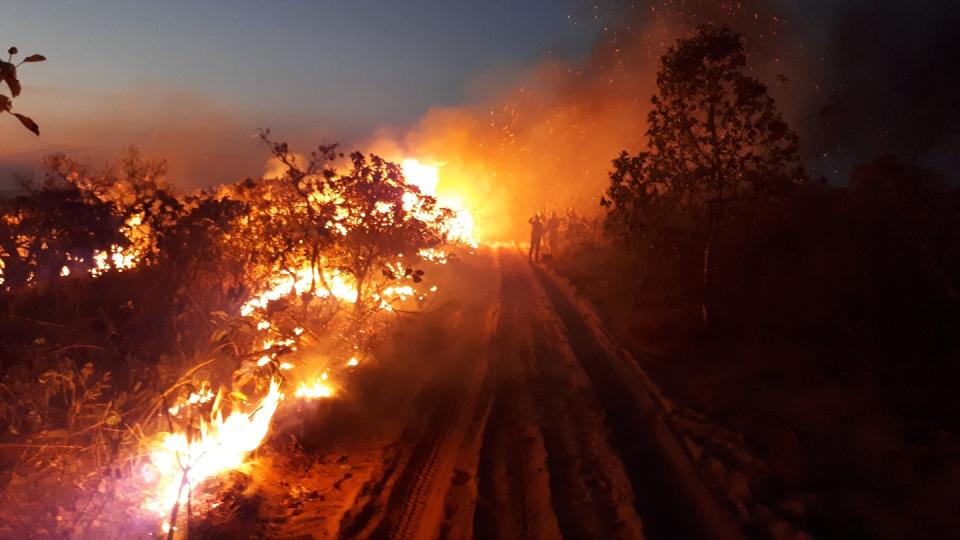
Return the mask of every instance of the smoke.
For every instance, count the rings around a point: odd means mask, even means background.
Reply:
[[[647,115],[655,88],[658,60],[666,49],[702,21],[742,16],[742,12],[704,2],[703,10],[680,9],[671,2],[658,2],[642,8],[618,5],[594,5],[577,16],[577,22],[597,31],[599,38],[587,57],[575,60],[548,57],[501,90],[468,106],[432,108],[416,126],[401,136],[382,132],[370,147],[390,158],[408,154],[441,167],[440,193],[462,197],[473,205],[481,236],[485,239],[520,239],[526,234],[528,217],[537,212],[566,212],[569,207],[588,214],[599,212],[598,199],[606,185],[610,162],[623,150],[635,152],[644,148]]]
[[[528,217],[538,211],[562,211],[571,206],[588,213],[598,211],[597,201],[606,185],[611,160],[621,151],[642,150],[659,57],[675,42],[703,23],[727,24],[745,36],[750,68],[771,90],[787,120],[801,136],[803,158],[812,173],[843,184],[851,167],[882,152],[894,152],[916,159],[934,161],[940,156],[954,156],[957,143],[957,70],[947,67],[945,59],[957,57],[958,16],[946,0],[921,3],[858,0],[801,2],[788,0],[752,1],[665,0],[641,2],[610,1],[590,3],[572,18],[599,35],[588,57],[574,60],[551,56],[484,99],[463,106],[434,108],[407,133],[380,132],[369,147],[395,159],[408,154],[442,167],[440,191],[460,195],[477,207],[479,227],[485,239],[523,238]]]
[[[947,0],[926,0],[922,2],[879,0],[851,0],[844,2],[817,2],[800,13],[798,21],[820,30],[807,38],[813,48],[818,50],[823,89],[818,100],[809,102],[801,133],[810,149],[827,163],[824,171],[846,173],[854,163],[866,160],[880,153],[893,153],[939,167],[955,177],[960,155],[960,107],[956,104],[960,91],[960,72],[952,64],[960,53],[960,11],[954,2]]]
[[[168,160],[169,179],[180,189],[204,187],[258,175],[262,172],[268,151],[258,136],[257,126],[272,127],[298,146],[330,139],[339,126],[329,121],[306,122],[301,118],[291,119],[259,117],[249,111],[239,110],[202,94],[180,90],[140,87],[125,89],[109,95],[93,94],[82,95],[62,89],[28,88],[16,103],[17,109],[29,114],[40,123],[42,137],[33,137],[11,118],[0,118],[0,138],[4,143],[0,150],[0,190],[15,187],[14,176],[38,173],[42,157],[54,152],[63,152],[96,166],[114,161],[122,149],[133,144],[146,155]]]
[[[78,95],[64,90],[28,89],[16,103],[18,111],[30,114],[41,124],[43,138],[28,137],[14,120],[0,121],[0,173],[33,167],[43,154],[59,150],[88,157],[93,163],[110,161],[124,146],[137,145],[148,155],[168,158],[171,181],[188,188],[235,180],[262,172],[267,151],[256,137],[256,127],[270,127],[293,147],[305,150],[323,141],[345,141],[344,148],[364,147],[398,161],[410,156],[441,168],[440,195],[460,199],[474,207],[479,228],[486,239],[522,238],[527,232],[526,218],[538,211],[599,211],[597,202],[606,184],[610,162],[622,151],[642,150],[658,62],[665,49],[698,25],[709,22],[727,24],[745,35],[751,69],[770,89],[791,126],[800,134],[804,160],[813,174],[843,184],[852,166],[886,151],[934,165],[951,174],[960,163],[959,71],[950,64],[960,51],[960,12],[951,0],[646,0],[598,0],[584,3],[571,13],[571,21],[597,37],[587,55],[573,58],[553,53],[526,69],[478,74],[479,97],[464,105],[432,108],[410,129],[379,131],[366,144],[354,145],[357,127],[325,118],[277,118],[237,109],[198,94],[151,88],[128,89],[112,95]]]

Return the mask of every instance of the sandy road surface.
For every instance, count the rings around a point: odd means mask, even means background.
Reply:
[[[363,387],[353,405],[332,405],[298,430],[315,462],[284,463],[284,477],[265,480],[259,487],[258,506],[250,511],[250,525],[258,536],[285,538],[737,538],[738,532],[701,485],[657,412],[656,404],[636,376],[636,366],[626,366],[597,323],[585,316],[561,284],[513,250],[484,251],[456,264],[448,304],[404,325],[405,336],[390,354],[408,361]]]

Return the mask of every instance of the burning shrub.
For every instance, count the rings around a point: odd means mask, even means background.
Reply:
[[[417,306],[431,293],[417,290],[425,275],[420,266],[439,264],[453,214],[405,179],[403,168],[379,157],[339,153],[334,146],[321,147],[303,164],[283,144],[271,143],[265,131],[263,138],[285,170],[279,175],[178,196],[164,184],[165,163],[144,158],[130,149],[118,165],[97,172],[60,154],[48,158],[49,176],[43,187],[4,204],[0,256],[7,278],[5,298],[12,299],[15,285],[25,305],[39,305],[53,298],[56,311],[39,310],[12,352],[0,414],[7,428],[4,440],[23,441],[26,433],[55,431],[61,448],[83,447],[93,453],[69,457],[55,447],[46,447],[48,458],[32,460],[39,465],[47,459],[85,469],[89,479],[112,475],[110,491],[84,484],[88,505],[121,504],[129,515],[137,506],[176,521],[178,508],[204,480],[243,463],[248,453],[261,444],[282,398],[313,399],[334,396],[346,373],[365,360],[393,313]],[[68,378],[51,351],[76,348],[97,352]],[[49,512],[56,530],[67,514],[73,520],[93,520],[97,514],[67,510],[80,499],[58,500]],[[56,399],[35,400],[24,388],[55,389]],[[3,320],[7,334],[23,316],[12,310]],[[41,472],[21,465],[22,478],[32,478]],[[104,374],[93,384],[93,372]],[[30,286],[49,283],[48,290]]]
[[[27,194],[8,200],[0,201],[0,283],[6,291],[18,290],[32,282],[47,283],[58,276],[91,271],[98,266],[97,256],[110,250],[112,246],[124,245],[126,240],[120,231],[123,222],[107,204],[74,185],[49,180],[37,189],[27,183]]]

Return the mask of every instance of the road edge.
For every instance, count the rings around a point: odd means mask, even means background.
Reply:
[[[634,390],[634,397],[641,410],[649,416],[655,440],[663,455],[669,463],[691,510],[698,512],[692,518],[703,524],[704,528],[712,533],[712,538],[723,539],[744,539],[745,535],[731,514],[724,508],[717,495],[711,490],[698,469],[697,461],[690,453],[683,441],[683,436],[671,420],[676,408],[639,364],[635,356],[610,334],[592,303],[578,294],[573,286],[551,268],[543,265],[534,265],[534,275],[548,282],[564,296],[566,301],[575,308],[599,345],[610,352],[609,359],[617,363],[616,370],[636,383],[627,386]]]

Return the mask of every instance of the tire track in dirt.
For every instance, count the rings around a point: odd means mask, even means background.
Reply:
[[[609,448],[603,417],[590,388],[589,380],[580,370],[564,335],[562,323],[557,319],[525,260],[510,252],[502,252],[502,313],[495,340],[496,361],[493,367],[496,382],[495,401],[487,423],[481,460],[479,490],[474,536],[480,538],[643,538],[642,526],[634,509],[631,485],[616,454]]]
[[[485,426],[478,470],[478,500],[473,526],[473,536],[477,538],[555,538],[560,536],[560,530],[550,502],[549,474],[546,469],[546,452],[541,434],[535,423],[533,406],[522,377],[522,366],[513,352],[520,350],[515,341],[502,338],[501,329],[498,329],[498,355],[492,370],[494,385],[493,405]]]
[[[658,396],[651,395],[634,372],[637,366],[629,366],[602,329],[586,321],[573,299],[540,269],[536,269],[537,277],[554,311],[565,326],[565,334],[579,364],[587,375],[602,406],[611,435],[610,441],[622,459],[636,494],[636,509],[643,516],[647,534],[652,538],[685,539],[736,539],[744,537],[702,483],[672,431],[663,419],[663,412],[657,404]]]
[[[445,495],[452,482],[458,451],[469,437],[468,428],[476,425],[477,402],[481,402],[487,365],[488,342],[497,318],[498,295],[492,294],[457,310],[456,315],[446,317],[448,323],[443,330],[452,340],[435,350],[425,352],[435,354],[444,364],[416,398],[412,416],[397,446],[399,457],[395,466],[384,469],[383,475],[371,480],[366,491],[369,497],[344,522],[340,536],[345,538],[400,539],[436,538],[443,524]]]
[[[430,407],[434,410],[423,410],[430,405],[455,402],[456,398],[455,393],[450,391],[429,391],[424,393],[418,410],[429,415],[430,421],[423,435],[415,445],[410,459],[398,478],[396,484],[389,497],[387,505],[390,510],[377,528],[372,532],[371,539],[401,539],[416,538],[421,524],[425,522],[426,508],[432,498],[435,486],[439,480],[437,476],[439,462],[447,450],[445,442],[454,427],[458,415],[455,407]]]
[[[405,539],[574,538],[738,538],[739,532],[714,511],[700,480],[683,457],[652,396],[644,392],[615,350],[616,346],[585,321],[568,295],[513,251],[484,251],[462,273],[464,302],[440,324],[424,330],[438,332],[436,348],[429,352],[440,365],[420,386],[404,430],[375,475],[364,486],[362,496],[341,524],[340,537]],[[491,259],[496,280],[489,284]]]

